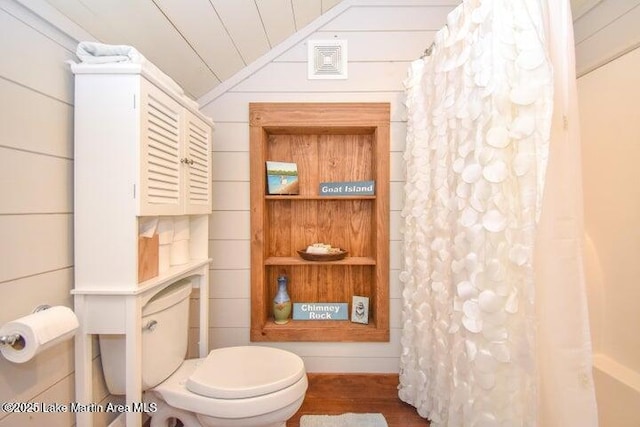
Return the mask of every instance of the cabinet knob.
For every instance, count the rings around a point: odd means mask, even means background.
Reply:
[[[143,331],[144,330],[152,331],[156,329],[158,322],[155,320],[151,320],[143,327]]]

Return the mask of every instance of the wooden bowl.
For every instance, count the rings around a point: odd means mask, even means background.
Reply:
[[[346,257],[348,253],[348,251],[340,249],[340,252],[331,253],[327,254],[321,254],[309,253],[304,250],[299,250],[297,251],[301,258],[308,261],[335,261],[340,260]]]

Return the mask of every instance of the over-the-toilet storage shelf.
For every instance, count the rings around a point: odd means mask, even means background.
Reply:
[[[197,104],[187,98],[177,86],[140,64],[75,64],[70,67],[75,75],[74,240],[75,262],[75,287],[73,291],[80,328],[76,338],[76,393],[79,403],[94,403],[92,392],[92,334],[126,334],[127,403],[141,402],[141,374],[142,356],[140,346],[142,327],[141,310],[145,303],[160,290],[180,279],[190,277],[200,292],[200,313],[208,313],[208,216],[211,211],[211,147],[212,121],[198,111]],[[171,267],[154,278],[138,283],[138,224],[143,218],[156,216],[188,216],[190,225],[189,262]],[[204,357],[208,351],[208,316],[203,314],[200,318],[199,354]],[[140,413],[126,413],[127,426],[141,426]],[[92,425],[91,413],[78,414],[77,423],[80,427]]]

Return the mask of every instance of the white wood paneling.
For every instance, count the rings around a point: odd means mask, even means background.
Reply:
[[[346,40],[348,44],[348,58],[350,62],[365,61],[409,61],[417,59],[432,42],[436,32],[432,31],[379,31],[357,32],[327,31],[318,31],[306,38],[305,43],[298,44],[277,58],[275,62],[307,62],[307,49],[306,40]]]
[[[35,427],[45,426],[50,427],[67,427],[75,423],[75,414],[71,412],[51,411],[49,412],[41,411],[30,412],[25,412],[12,414],[0,422],[0,427],[8,426]],[[75,401],[74,394],[74,384],[72,376],[68,376],[53,385],[53,386],[38,396],[37,402],[45,404],[54,404],[63,405],[68,410],[67,403]]]
[[[215,240],[210,242],[210,247],[209,251],[213,260],[212,265],[212,269],[248,269],[250,266],[250,244],[249,240]]]
[[[212,173],[213,179],[217,181],[249,181],[249,156],[247,152],[221,152],[216,154],[213,158]]]
[[[32,313],[37,306],[45,304],[52,305],[62,305],[71,307],[73,302],[70,292],[73,286],[73,272],[71,267],[10,281],[0,284],[0,301],[2,301],[2,309],[0,313],[0,325]]]
[[[223,182],[219,181],[214,181],[212,191],[213,204],[214,210],[229,211],[247,211],[250,209],[249,198],[249,182],[233,182],[227,181]]]
[[[2,243],[0,247],[0,282],[36,274],[42,272],[55,270],[68,267],[73,264],[72,232],[72,214],[59,214],[55,215],[0,215],[0,234],[2,238]]]
[[[73,58],[74,40],[21,5],[11,1],[0,4],[0,54],[4,59],[0,63],[0,97],[3,101],[0,122],[0,194],[3,201],[0,208],[0,324],[31,313],[36,306],[43,304],[72,306],[70,291],[73,285],[72,214],[73,103],[72,76],[66,61]],[[12,364],[0,356],[0,401],[73,402],[73,341],[67,341],[43,352],[25,364]],[[44,414],[12,415],[0,412],[0,426],[35,425],[73,426],[73,416],[67,413],[44,418]]]
[[[349,62],[348,67],[349,79],[307,80],[307,65],[303,63],[279,63],[274,62],[266,66],[235,88],[233,92],[300,92],[304,91],[323,92],[340,92],[353,91],[360,92],[393,91],[398,90],[398,85],[406,77],[408,62]]]
[[[404,182],[390,182],[390,210],[401,210],[403,206],[404,188]]]
[[[402,299],[402,289],[403,285],[401,283],[399,278],[400,270],[393,270],[393,268],[390,272],[390,299]],[[391,215],[393,218],[393,211]],[[400,228],[396,228],[397,231]]]
[[[202,109],[204,113],[216,118],[216,123],[229,121],[233,122],[248,121],[248,106],[250,102],[371,102],[391,102],[391,121],[404,121],[405,110],[403,104],[404,94],[398,91],[376,92],[357,92],[345,91],[342,92],[227,92]]]
[[[329,357],[342,357],[346,358],[353,357],[380,357],[384,358],[391,357],[397,357],[399,354],[399,337],[393,335],[388,343],[370,342],[372,343],[340,342],[327,342],[323,343],[305,342],[291,342],[271,343],[272,346],[289,350],[301,356],[306,357],[320,356]],[[363,346],[368,350],[363,353],[362,350]]]
[[[60,13],[55,7],[43,0],[19,0],[17,1],[6,1],[0,2],[0,9],[3,9],[16,18],[57,43],[66,48],[70,51],[74,51],[79,40],[89,40],[93,41],[94,37],[89,34],[67,17]]]
[[[229,346],[247,345],[250,336],[249,327],[244,328],[211,328],[210,331],[209,340],[212,349]]]
[[[402,327],[402,309],[401,300],[399,299],[390,298],[390,316],[389,314],[390,320],[390,328],[393,330],[397,330]],[[397,251],[394,253],[399,254]]]
[[[355,373],[399,373],[398,357],[381,358],[373,357],[352,357],[344,358],[319,356],[317,357],[303,357],[307,372],[322,373],[350,372]],[[365,352],[368,350],[364,348],[360,351]]]
[[[75,424],[74,414],[69,412],[66,413],[38,412],[36,413],[22,413],[18,414],[0,413],[0,427],[31,426],[36,427],[45,426],[68,427]],[[50,388],[46,389],[30,401],[63,404],[68,408],[68,403],[76,401],[74,390],[74,377],[71,373],[63,378],[55,382]],[[95,358],[93,362],[94,387],[95,402],[101,402],[108,394],[102,374],[102,370],[99,358]],[[112,414],[104,412],[96,414],[94,421],[96,426],[106,426],[109,418],[113,418]],[[17,399],[11,395],[12,401]],[[27,400],[16,400],[20,402],[24,402]]]
[[[250,218],[249,211],[225,211],[215,210],[210,217],[210,238],[216,240],[245,240],[250,238],[249,226],[250,224]]]
[[[209,314],[209,321],[211,325],[216,325],[217,327],[248,328],[250,325],[250,299],[242,298],[235,299],[227,298],[223,299],[220,298],[216,299],[211,299],[211,306]]]
[[[455,7],[451,6],[434,6],[430,7],[410,6],[391,6],[387,1],[387,6],[369,7],[354,6],[350,8],[323,27],[321,31],[392,31],[396,30],[411,31],[438,31],[446,22],[446,16]]]
[[[327,11],[339,3],[340,3],[341,0],[322,0],[322,11],[323,13]]]
[[[263,25],[264,24],[265,30],[270,46],[274,47],[296,31],[292,6],[290,0],[261,0],[256,2]]]
[[[640,0],[634,0],[635,6],[631,9],[611,22],[576,45],[576,69],[579,76],[583,75],[640,46],[640,10]],[[613,5],[617,1],[609,0],[597,6],[575,24],[580,28],[580,20],[589,18],[593,14],[605,10],[613,9]]]
[[[72,76],[68,66],[65,62],[73,58],[73,54],[66,49],[9,14],[5,10],[0,10],[0,37],[3,41],[0,45],[0,55],[3,59],[0,63],[0,76],[68,103],[72,103]]]
[[[4,357],[0,357],[0,370],[3,379],[0,383],[0,401],[9,401],[26,402],[37,396],[73,372],[73,340],[69,340],[45,350],[37,355],[31,360],[22,364],[15,364],[7,361]],[[0,417],[7,414],[0,412]],[[12,424],[15,426],[20,424]]]
[[[221,0],[210,0],[215,9],[225,24],[226,29],[231,36],[245,63],[248,64],[267,52],[270,48],[256,4],[253,0],[237,0],[233,1]]]
[[[241,298],[248,299],[250,296],[250,269],[238,270],[212,270],[210,275],[211,279],[211,283],[210,294],[211,298]]]
[[[182,0],[154,0],[155,3],[175,26],[178,31],[187,39],[189,44],[205,62],[219,80],[223,80],[229,77],[245,65],[224,25],[208,0],[191,0],[187,8]]]
[[[403,153],[399,152],[390,152],[390,181],[404,181],[405,175],[405,165],[403,157]]]
[[[586,12],[581,14],[574,14],[574,38],[576,43],[579,43],[601,30],[632,9],[639,4],[639,0],[593,0],[590,2],[583,2]]]
[[[73,194],[71,190],[73,183],[73,164],[71,160],[0,147],[0,197],[3,201],[0,205],[0,214],[33,213],[70,213],[73,208]]]
[[[321,0],[291,0],[292,8],[293,6],[296,28],[296,29],[300,29],[306,26],[314,19],[322,13],[322,7]]]
[[[73,158],[73,108],[66,103],[0,78],[0,98],[5,106],[11,106],[11,108],[3,108],[0,117],[0,146],[19,148],[23,150],[52,155],[69,159]]]
[[[572,13],[573,18],[575,19],[583,15],[600,2],[603,0],[572,0],[570,1]]]
[[[390,131],[391,135],[390,147],[392,152],[397,151],[403,152],[405,148],[406,138],[406,122],[392,122]]]
[[[401,211],[390,211],[390,240],[401,240],[402,237],[400,229],[403,220],[401,217]]]
[[[239,122],[216,122],[215,132],[213,138],[213,149],[216,153],[213,160],[219,153],[228,151],[233,152],[249,152],[249,135],[248,116]]]

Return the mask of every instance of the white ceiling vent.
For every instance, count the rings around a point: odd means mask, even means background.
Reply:
[[[347,79],[347,40],[310,40],[308,43],[308,79]]]

